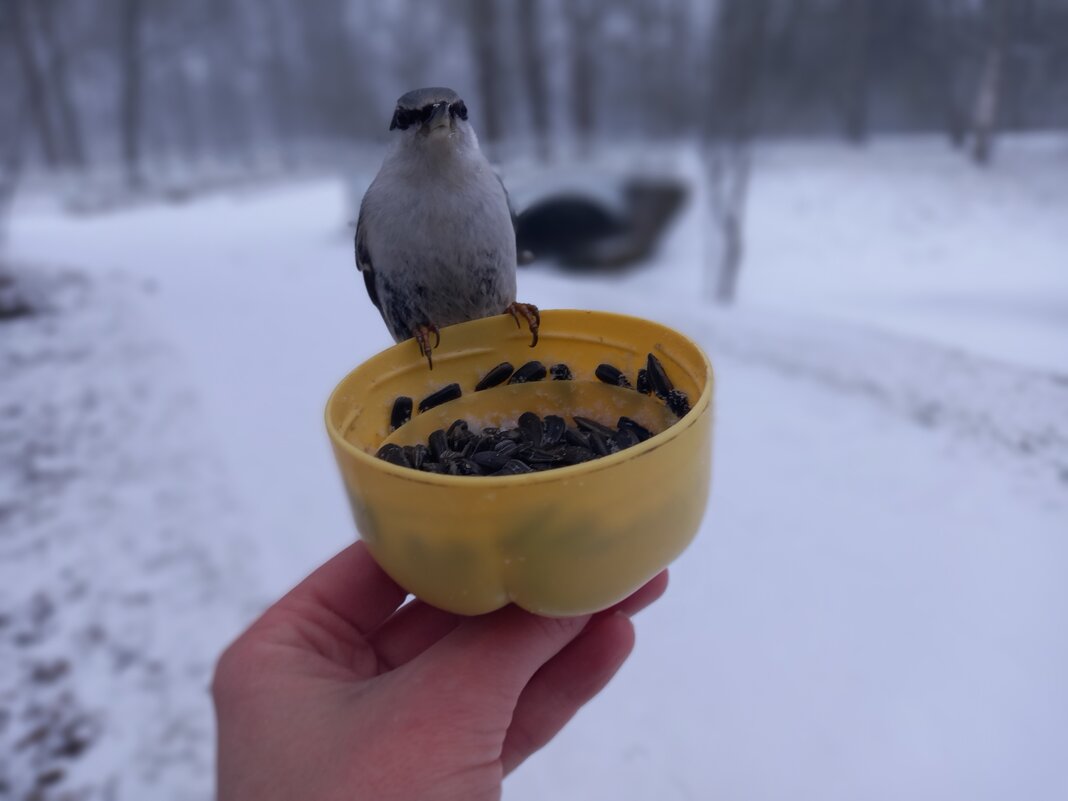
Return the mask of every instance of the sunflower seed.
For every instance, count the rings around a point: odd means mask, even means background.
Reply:
[[[509,362],[502,362],[490,370],[475,386],[475,392],[480,391],[500,385],[512,375],[514,368]]]
[[[394,431],[402,425],[410,420],[412,414],[413,406],[412,398],[405,396],[400,396],[396,398],[392,407],[390,421],[390,432]]]
[[[517,369],[508,381],[509,384],[514,384],[539,381],[545,378],[547,373],[545,366],[539,361],[534,360],[528,362]]]
[[[444,403],[461,397],[462,392],[458,383],[452,383],[432,393],[420,401],[418,408],[421,413]]]

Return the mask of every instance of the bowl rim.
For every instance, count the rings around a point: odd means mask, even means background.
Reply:
[[[706,370],[706,379],[700,395],[687,414],[667,428],[645,441],[619,452],[578,464],[544,471],[507,476],[458,476],[430,473],[396,465],[367,452],[348,441],[331,421],[331,410],[342,386],[369,361],[393,349],[406,344],[407,340],[395,344],[367,358],[343,376],[328,396],[324,411],[325,424],[332,444],[368,467],[404,481],[441,487],[483,487],[514,486],[568,479],[583,475],[592,474],[653,451],[665,445],[692,427],[710,404],[715,382],[715,374],[710,360],[702,347],[687,335],[659,321],[613,312],[583,309],[552,309],[540,311],[543,316],[555,312],[574,312],[653,325],[672,332],[690,346],[701,358]],[[468,321],[443,328],[442,332],[462,327],[484,324],[495,316]]]

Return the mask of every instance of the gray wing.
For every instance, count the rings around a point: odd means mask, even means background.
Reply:
[[[500,175],[495,172],[495,175],[499,183],[504,194],[509,211],[510,217],[512,223],[513,231],[517,232],[518,228],[517,220],[517,216],[506,187]]]
[[[357,223],[355,237],[355,258],[358,269],[362,272],[368,294],[375,307],[381,311],[375,280],[375,276],[368,249],[366,245],[363,209],[362,203]]]

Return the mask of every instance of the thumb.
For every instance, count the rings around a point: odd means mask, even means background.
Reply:
[[[552,618],[537,616],[513,605],[489,614],[464,620],[459,626],[419,657],[420,667],[428,672],[427,681],[457,699],[478,706],[484,703],[497,704],[510,715],[522,690],[540,668],[581,633],[590,619],[589,615],[564,618]]]

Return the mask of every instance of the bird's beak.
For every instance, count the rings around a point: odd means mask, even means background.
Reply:
[[[448,103],[440,102],[433,107],[432,113],[425,126],[427,129],[432,130],[442,127],[448,127],[450,123]]]

